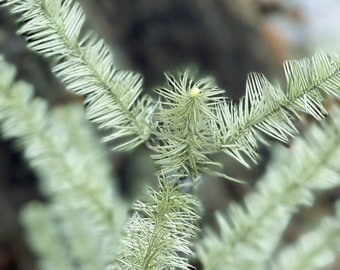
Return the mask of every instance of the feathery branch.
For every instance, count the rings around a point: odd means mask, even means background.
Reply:
[[[331,188],[340,184],[340,170],[338,164],[340,156],[340,108],[334,108],[331,115],[330,123],[319,126],[313,125],[310,130],[307,139],[302,139],[295,141],[292,152],[282,148],[276,153],[279,158],[272,163],[264,177],[259,181],[256,191],[247,196],[243,205],[232,204],[226,216],[218,213],[217,218],[221,231],[220,236],[208,229],[199,249],[198,254],[206,269],[247,269],[242,266],[249,264],[254,266],[258,263],[262,263],[269,258],[297,205],[302,203],[310,205],[313,200],[312,190]]]
[[[126,215],[126,209],[123,202],[115,192],[110,173],[110,167],[104,151],[84,119],[84,111],[78,107],[67,107],[48,112],[47,103],[41,99],[33,97],[33,90],[31,86],[23,82],[14,82],[15,69],[4,61],[1,56],[0,61],[0,72],[2,76],[0,83],[0,120],[2,132],[5,138],[14,138],[19,147],[24,150],[24,155],[29,163],[40,178],[40,187],[43,193],[61,204],[78,209],[86,214],[91,220],[95,220],[97,225],[96,230],[98,230],[106,240],[107,248],[111,250],[111,243],[117,242],[121,227]],[[93,163],[98,163],[94,168]]]
[[[149,192],[149,201],[145,202],[137,201],[134,205],[135,212],[126,225],[126,236],[124,240],[125,248],[121,256],[118,260],[119,269],[143,270],[168,269],[188,269],[187,255],[191,255],[190,245],[190,241],[194,236],[197,229],[195,222],[199,217],[197,213],[199,206],[197,199],[192,195],[183,193],[178,190],[176,186],[171,185],[169,179],[163,176],[159,178],[160,191],[156,191],[152,189]]]
[[[281,251],[277,260],[273,264],[273,270],[307,270],[320,269],[332,263],[335,259],[335,251],[339,250],[340,246],[340,239],[339,206],[339,202],[337,203],[338,209],[337,217],[330,217],[324,218],[316,229],[304,235],[293,245],[287,246]]]
[[[23,209],[21,213],[21,220],[25,228],[29,243],[38,258],[37,263],[39,269],[49,269],[76,270],[80,268],[85,270],[104,269],[108,263],[108,255],[111,259],[112,254],[108,254],[107,245],[103,245],[103,235],[97,229],[96,221],[89,218],[84,212],[72,207],[66,201],[64,204],[59,202],[49,203],[30,202]],[[105,241],[109,240],[105,237]]]
[[[323,105],[323,93],[340,97],[340,58],[336,55],[330,55],[319,51],[311,58],[307,58],[300,60],[292,60],[284,63],[284,68],[287,81],[287,93],[285,94],[278,86],[274,86],[261,74],[253,73],[249,75],[246,86],[246,94],[240,101],[238,105],[234,103],[230,102],[219,105],[221,107],[217,111],[220,122],[220,149],[227,154],[233,157],[246,166],[249,166],[242,153],[246,154],[251,160],[256,162],[257,156],[257,141],[261,135],[258,130],[282,142],[288,142],[288,138],[297,134],[297,130],[294,125],[293,121],[293,116],[297,116],[300,111],[307,113],[319,120],[328,114]]]
[[[10,7],[11,13],[20,14],[19,21],[22,25],[19,33],[25,36],[31,49],[45,56],[55,60],[54,72],[64,83],[69,91],[86,96],[87,115],[88,119],[98,124],[100,128],[111,129],[113,133],[105,138],[106,141],[115,140],[121,138],[126,138],[114,149],[131,149],[148,139],[150,132],[149,120],[154,109],[153,100],[146,96],[139,98],[142,91],[142,79],[140,75],[125,71],[119,71],[114,67],[111,52],[102,40],[89,33],[82,39],[80,33],[85,20],[85,16],[79,4],[72,0],[5,0],[3,5]]]
[[[195,179],[200,172],[205,172],[223,177],[227,177],[210,168],[212,167],[219,168],[223,165],[211,160],[207,155],[215,151],[219,133],[218,128],[218,119],[215,112],[217,105],[226,101],[221,95],[224,91],[219,89],[211,78],[207,77],[200,80],[195,80],[195,78],[188,70],[178,77],[178,79],[170,75],[166,75],[169,86],[169,88],[161,88],[156,90],[163,99],[159,110],[156,115],[157,126],[154,134],[156,138],[152,147],[156,153],[152,156],[161,167],[161,174],[171,174],[175,172],[182,175],[188,175],[191,179]]]

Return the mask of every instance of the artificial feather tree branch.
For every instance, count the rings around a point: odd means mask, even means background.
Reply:
[[[131,149],[148,139],[150,132],[149,120],[154,107],[151,98],[146,96],[139,98],[142,91],[142,76],[131,72],[117,70],[114,66],[111,52],[102,40],[89,32],[85,37],[81,37],[81,31],[85,20],[85,16],[80,6],[75,0],[2,0],[3,5],[8,6],[12,13],[20,15],[19,20],[21,27],[19,33],[25,36],[31,49],[53,60],[55,64],[53,70],[58,77],[63,81],[67,89],[77,94],[86,96],[87,115],[88,119],[98,124],[100,128],[111,129],[112,133],[104,139],[108,141],[124,138],[124,141],[120,140],[115,149]]]
[[[25,157],[40,179],[40,188],[43,194],[49,197],[51,201],[82,212],[88,219],[94,221],[96,230],[101,237],[106,240],[99,245],[105,245],[105,249],[110,252],[112,257],[117,252],[120,234],[120,229],[126,218],[126,207],[123,201],[116,192],[110,173],[110,166],[105,152],[85,120],[83,110],[77,106],[68,107],[48,111],[47,103],[41,99],[33,97],[33,91],[31,86],[21,81],[14,82],[15,69],[4,61],[1,56],[0,61],[0,72],[1,76],[0,85],[0,120],[3,137],[14,139],[20,150],[24,150]],[[97,164],[94,168],[93,164]]]
[[[300,139],[295,141],[290,151],[281,147],[274,154],[277,158],[270,165],[268,170],[258,183],[255,191],[246,197],[243,204],[231,204],[228,211],[225,215],[218,213],[217,218],[220,229],[219,235],[208,228],[198,249],[198,256],[206,269],[249,269],[249,265],[254,269],[262,269],[256,267],[265,263],[270,257],[280,238],[281,234],[287,225],[292,214],[300,204],[310,205],[313,201],[312,190],[331,188],[340,184],[340,169],[338,165],[340,157],[340,108],[334,107],[328,123],[311,126],[306,139]]]

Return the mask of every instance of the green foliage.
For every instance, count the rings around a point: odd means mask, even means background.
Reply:
[[[170,180],[163,176],[159,181],[160,190],[158,191],[151,189],[148,194],[149,200],[144,202],[140,201],[136,202],[133,206],[135,212],[126,225],[126,236],[124,240],[125,248],[122,258],[119,258],[119,269],[188,269],[187,256],[193,254],[189,247],[197,229],[195,224],[198,219],[199,204],[197,198],[192,195],[180,192],[177,187],[169,184]]]
[[[68,90],[86,97],[87,118],[96,123],[102,128],[114,130],[105,140],[113,140],[121,138],[129,138],[126,142],[117,147],[117,149],[131,149],[147,139],[150,132],[149,121],[150,115],[153,110],[152,100],[148,97],[139,98],[141,91],[142,79],[140,75],[125,71],[120,71],[114,68],[111,52],[102,39],[97,38],[94,34],[88,33],[82,38],[80,34],[85,18],[84,14],[78,3],[73,1],[51,0],[17,0],[13,1],[1,1],[12,8],[11,12],[22,14],[19,20],[24,23],[19,33],[27,36],[28,46],[33,50],[53,59],[54,66],[53,71],[65,84]]]
[[[117,242],[110,239],[113,235],[98,230],[98,222],[94,222],[93,217],[89,218],[84,211],[69,206],[60,202],[47,204],[36,202],[31,202],[23,209],[21,219],[25,226],[28,236],[29,243],[36,254],[40,256],[37,263],[38,269],[58,269],[69,270],[81,268],[82,269],[104,269],[118,250]]]
[[[313,190],[318,189],[329,189],[340,185],[340,169],[339,165],[340,153],[340,108],[333,108],[329,123],[320,126],[314,125],[310,128],[307,138],[294,141],[292,147],[294,151],[288,150],[281,146],[277,148],[273,154],[276,159],[272,161],[266,173],[259,181],[254,191],[246,197],[242,205],[231,204],[225,217],[217,213],[217,218],[221,231],[220,236],[208,229],[198,251],[198,254],[206,269],[249,269],[250,265],[254,269],[264,269],[265,265],[278,243],[283,232],[298,204],[312,205],[313,201]]]
[[[153,148],[157,154],[153,155],[162,168],[162,173],[168,174],[175,171],[189,176],[193,179],[197,177],[200,172],[215,173],[208,167],[213,165],[220,167],[220,163],[212,162],[206,155],[216,151],[216,143],[219,139],[218,134],[218,124],[219,120],[215,112],[217,104],[221,104],[226,100],[219,95],[224,92],[216,86],[210,78],[196,80],[186,72],[177,80],[172,75],[167,75],[168,82],[170,87],[156,90],[164,100],[161,101],[161,107],[157,113],[156,119],[157,123]]]
[[[302,236],[296,244],[286,247],[281,252],[279,257],[275,262],[272,269],[279,270],[304,270],[319,269],[323,267],[326,267],[334,261],[335,253],[334,251],[339,250],[340,246],[340,230],[339,203],[337,203],[337,210],[336,217],[332,217],[324,218],[316,229]]]
[[[262,135],[259,131],[287,143],[288,137],[295,135],[297,131],[292,121],[292,115],[297,115],[298,111],[305,111],[320,120],[327,112],[323,107],[321,92],[339,96],[339,57],[319,52],[311,59],[286,62],[284,66],[287,80],[287,89],[286,94],[277,86],[271,85],[262,74],[250,74],[246,84],[246,93],[244,98],[237,104],[222,97],[223,90],[219,89],[210,78],[197,80],[186,71],[178,80],[168,74],[169,89],[163,88],[156,90],[163,99],[160,104],[156,113],[156,124],[151,122],[157,104],[146,96],[140,98],[142,81],[140,76],[126,71],[119,71],[114,67],[111,53],[103,41],[92,34],[88,34],[83,38],[79,37],[85,17],[78,3],[74,1],[48,0],[9,0],[4,3],[10,6],[13,13],[18,13],[23,24],[19,32],[27,37],[28,46],[33,50],[54,59],[55,65],[53,70],[70,91],[86,96],[87,117],[101,128],[113,128],[111,134],[106,137],[104,141],[127,138],[127,140],[117,145],[116,149],[131,149],[149,138],[156,153],[154,157],[161,166],[163,173],[176,171],[194,178],[201,172],[227,177],[210,167],[222,167],[219,163],[210,160],[207,155],[222,151],[249,167],[244,155],[257,162],[257,138]],[[150,138],[151,133],[155,135]]]
[[[43,194],[47,196],[51,202],[45,209],[42,207],[38,208],[36,215],[54,215],[59,216],[61,226],[69,222],[70,217],[75,216],[79,219],[86,220],[84,229],[88,234],[87,240],[93,242],[92,250],[104,250],[111,256],[119,251],[118,245],[120,237],[120,230],[126,219],[126,205],[118,195],[110,175],[110,165],[106,153],[89,125],[85,122],[83,109],[78,106],[67,106],[49,111],[46,101],[33,97],[33,88],[25,82],[14,82],[15,69],[7,64],[1,56],[0,61],[0,74],[2,74],[0,85],[0,117],[2,134],[5,138],[14,139],[18,148],[24,150],[25,157],[40,179],[40,188]],[[35,225],[30,227],[40,237],[40,226],[45,226],[37,219]],[[72,235],[75,228],[69,229],[60,229],[66,234]],[[101,262],[102,267],[109,262],[107,255]],[[86,241],[78,241],[77,245],[83,248]],[[55,209],[64,209],[60,217],[60,211],[56,213]],[[69,242],[80,240],[71,237]],[[62,249],[56,241],[55,248]],[[49,238],[49,231],[45,235],[45,239]],[[47,224],[54,221],[46,220]]]
[[[205,228],[198,243],[194,244],[201,208],[195,194],[186,194],[198,184],[197,179],[204,173],[235,180],[221,171],[222,163],[211,160],[211,154],[223,152],[250,168],[249,162],[258,162],[258,142],[267,143],[268,136],[285,143],[299,132],[294,123],[302,111],[320,120],[328,114],[322,102],[325,94],[340,97],[340,58],[318,51],[313,57],[300,60],[287,61],[284,65],[287,87],[284,92],[278,85],[272,85],[262,74],[252,73],[247,79],[245,96],[237,102],[230,100],[211,78],[200,79],[188,71],[177,76],[165,75],[169,86],[155,90],[160,96],[159,102],[142,95],[142,76],[128,71],[121,71],[116,68],[110,51],[102,40],[91,33],[81,34],[85,16],[79,4],[72,0],[1,0],[2,5],[18,16],[21,28],[18,32],[26,37],[28,47],[50,59],[55,73],[70,91],[85,96],[86,118],[111,132],[103,141],[115,141],[117,150],[130,150],[144,142],[154,151],[153,157],[160,168],[157,173],[159,188],[153,188],[132,206],[133,214],[127,219],[126,206],[113,184],[107,157],[88,125],[84,122],[82,108],[71,106],[50,110],[45,101],[33,97],[32,88],[26,83],[14,81],[15,69],[0,58],[0,123],[4,137],[14,139],[39,177],[41,192],[50,199],[47,204],[33,202],[23,211],[23,221],[27,228],[34,250],[41,256],[39,269],[101,269],[108,267],[115,269],[188,269],[190,256],[196,257],[206,269],[269,269],[299,269],[300,265],[309,265],[311,270],[330,262],[334,239],[339,239],[339,229],[334,219],[330,219],[310,236],[303,238],[299,244],[273,259],[273,254],[292,215],[300,204],[310,205],[313,201],[313,191],[332,188],[339,185],[340,131],[340,109],[334,106],[328,120],[321,125],[312,125],[305,139],[295,140],[292,149],[277,148],[273,153],[274,159],[266,173],[259,181],[254,191],[246,197],[243,204],[231,204],[226,214],[216,214],[221,233]],[[308,237],[321,237],[320,241],[305,248]]]
[[[279,86],[274,86],[268,82],[266,78],[261,74],[254,73],[249,75],[246,85],[246,92],[244,97],[238,105],[225,103],[218,111],[221,116],[222,123],[221,128],[221,148],[224,152],[233,156],[247,166],[246,162],[242,158],[240,152],[244,152],[248,157],[255,161],[257,157],[256,150],[256,138],[261,135],[257,132],[258,130],[270,136],[283,142],[287,142],[289,136],[296,135],[297,131],[292,120],[292,115],[298,115],[299,110],[312,115],[318,119],[323,118],[327,113],[322,104],[323,99],[322,92],[334,95],[338,97],[340,93],[339,66],[340,68],[339,58],[335,55],[328,55],[322,52],[317,52],[314,57],[308,59],[288,61],[284,63],[285,73],[287,81],[287,89],[286,93],[280,90]]]
[[[126,236],[122,241],[122,226],[126,220],[126,205],[117,193],[111,179],[107,156],[90,128],[85,122],[82,108],[72,105],[48,111],[46,102],[33,96],[32,87],[24,82],[14,82],[15,70],[0,57],[0,71],[2,75],[0,82],[0,118],[3,135],[9,139],[16,139],[19,148],[23,150],[28,162],[40,178],[41,192],[49,198],[50,202],[46,205],[36,202],[30,204],[23,210],[23,219],[30,236],[34,249],[41,257],[39,264],[40,269],[77,269],[79,264],[83,269],[103,269],[108,265],[120,269],[154,269],[160,264],[165,265],[170,269],[184,268],[188,265],[186,257],[179,257],[177,253],[192,254],[188,244],[197,229],[195,222],[198,218],[199,205],[196,197],[179,191],[179,187],[175,182],[160,176],[160,191],[150,189],[150,203],[136,202],[134,207],[136,211],[125,226]]]
[[[322,52],[317,52],[313,58],[296,61],[287,61],[284,66],[288,84],[286,94],[277,86],[270,84],[262,74],[250,74],[247,81],[245,95],[238,104],[219,95],[225,91],[219,89],[210,78],[196,80],[186,72],[177,80],[171,76],[167,76],[169,89],[163,88],[156,91],[165,99],[161,101],[161,107],[157,115],[156,141],[154,149],[157,153],[154,157],[166,173],[173,171],[180,171],[195,178],[200,172],[204,172],[224,177],[231,178],[209,168],[213,165],[218,168],[221,164],[210,160],[208,155],[222,151],[231,156],[249,168],[249,166],[244,154],[253,161],[257,162],[257,140],[261,135],[260,131],[280,141],[287,143],[289,137],[298,134],[293,122],[293,117],[300,111],[310,114],[320,121],[327,113],[322,103],[323,99],[322,92],[339,97],[340,92],[339,59],[336,55],[328,55]]]

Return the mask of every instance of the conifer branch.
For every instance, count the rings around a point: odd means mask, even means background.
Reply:
[[[217,171],[223,165],[210,159],[209,154],[223,151],[249,168],[248,160],[246,156],[256,163],[258,158],[257,145],[258,140],[265,142],[262,132],[278,140],[286,143],[290,137],[295,136],[298,132],[292,119],[302,111],[310,114],[319,120],[328,113],[323,106],[323,93],[340,97],[340,61],[338,56],[318,52],[310,59],[287,61],[284,65],[288,84],[286,95],[278,86],[274,86],[261,74],[253,73],[249,75],[246,86],[246,94],[238,104],[221,96],[224,91],[220,90],[209,77],[199,81],[187,71],[178,78],[167,75],[169,87],[156,90],[162,98],[161,107],[156,117],[157,123],[155,134],[157,139],[152,146],[156,153],[154,157],[157,163],[161,165],[163,173],[179,172],[195,179],[200,172],[205,172],[234,180],[230,177]]]
[[[111,52],[102,40],[89,33],[85,37],[81,37],[81,32],[85,16],[79,4],[72,0],[3,0],[4,5],[10,7],[11,13],[20,14],[19,22],[23,25],[18,33],[25,35],[30,48],[39,53],[54,60],[55,64],[53,71],[64,83],[69,91],[86,96],[87,115],[88,119],[98,124],[100,128],[111,129],[113,133],[106,137],[106,141],[125,138],[124,142],[117,146],[116,149],[131,149],[148,139],[150,132],[149,120],[154,109],[153,100],[146,96],[139,98],[142,91],[142,79],[140,75],[125,71],[119,71],[114,67]]]
[[[165,99],[161,101],[161,107],[156,116],[157,128],[154,133],[157,139],[154,143],[153,150],[157,153],[152,156],[162,168],[161,174],[172,174],[175,172],[181,175],[189,175],[190,179],[195,179],[201,171],[221,176],[222,175],[210,168],[212,166],[220,168],[222,165],[209,159],[206,154],[213,153],[216,148],[216,144],[218,131],[218,120],[215,114],[216,104],[226,101],[219,95],[225,91],[219,89],[209,77],[196,81],[194,77],[188,70],[178,77],[178,79],[170,75],[166,75],[170,88],[162,88],[155,90]]]
[[[295,141],[292,151],[280,148],[275,154],[279,157],[272,163],[267,172],[257,185],[256,191],[246,197],[243,205],[232,204],[226,215],[218,214],[217,219],[221,231],[220,236],[208,229],[198,251],[199,256],[206,269],[247,269],[247,266],[265,262],[270,256],[278,242],[281,234],[298,204],[311,204],[313,200],[312,190],[330,188],[340,185],[340,170],[338,164],[340,156],[340,109],[334,107],[329,124],[324,123],[320,126],[313,125],[310,130],[307,139],[302,139]]]
[[[340,246],[340,235],[339,210],[337,216],[333,217],[324,218],[319,226],[314,230],[304,235],[293,245],[285,247],[280,253],[279,257],[273,265],[272,269],[277,270],[307,270],[320,269],[334,262],[335,258],[335,252],[339,250]],[[338,207],[339,209],[339,202]]]
[[[20,32],[26,35],[30,47],[46,56],[55,58],[57,62],[54,70],[70,90],[76,93],[87,95],[88,119],[98,123],[100,128],[114,128],[113,132],[104,140],[114,140],[126,138],[116,149],[130,149],[148,139],[150,134],[156,135],[156,139],[152,138],[152,147],[156,152],[154,157],[161,166],[162,173],[178,172],[195,179],[201,171],[227,178],[231,177],[216,171],[223,165],[210,159],[209,154],[223,151],[248,167],[248,158],[257,162],[257,140],[263,140],[261,132],[286,143],[289,137],[294,136],[297,132],[292,120],[301,111],[308,113],[320,120],[327,113],[322,104],[322,92],[339,96],[340,74],[340,62],[338,56],[318,52],[310,59],[287,61],[284,65],[287,82],[287,93],[269,83],[262,74],[251,73],[247,81],[245,97],[237,104],[219,96],[222,92],[209,78],[197,81],[186,73],[178,80],[167,75],[170,89],[161,88],[157,91],[164,99],[157,117],[156,127],[150,123],[155,107],[151,99],[147,97],[139,98],[141,91],[141,76],[129,72],[118,71],[113,67],[111,54],[102,40],[95,38],[92,34],[80,39],[80,31],[85,18],[80,6],[72,0],[61,1],[43,0],[3,0],[6,6],[10,6],[13,13],[20,13],[23,24]]]
[[[233,157],[243,164],[248,167],[248,163],[242,154],[246,154],[252,161],[256,162],[257,158],[257,139],[263,140],[259,131],[285,143],[288,142],[289,137],[295,136],[297,132],[293,122],[293,116],[298,116],[301,111],[309,114],[319,120],[328,114],[323,105],[323,98],[322,94],[329,94],[338,97],[340,96],[340,58],[336,55],[330,55],[319,51],[311,58],[307,58],[300,60],[292,60],[284,63],[284,67],[287,83],[287,91],[286,95],[278,86],[274,86],[261,74],[253,73],[249,75],[246,85],[246,94],[238,104],[231,102],[222,104],[217,111],[220,122],[220,149],[227,154]]]
[[[187,261],[187,257],[180,255],[191,255],[190,242],[194,236],[197,229],[195,223],[199,217],[198,213],[199,205],[197,200],[193,195],[182,193],[174,186],[170,184],[171,182],[163,176],[159,181],[160,190],[156,191],[152,189],[149,190],[149,201],[144,202],[138,201],[133,205],[135,212],[126,225],[126,236],[123,242],[125,246],[124,250],[118,261],[118,269],[142,270],[171,269],[188,269],[189,265]]]
[[[52,213],[61,217],[64,233],[71,237],[70,242],[74,255],[66,254],[84,262],[96,247],[108,252],[114,269],[187,269],[189,265],[187,256],[192,254],[189,241],[195,234],[199,206],[195,197],[185,193],[177,186],[185,176],[193,184],[201,172],[233,179],[217,171],[222,165],[211,160],[208,155],[222,151],[248,167],[248,160],[257,161],[257,140],[264,141],[263,133],[285,143],[298,132],[293,121],[302,111],[320,120],[328,113],[323,106],[323,93],[340,97],[340,60],[338,56],[318,52],[310,59],[287,61],[284,65],[287,82],[287,92],[273,85],[261,74],[252,73],[248,77],[245,96],[238,102],[233,102],[222,96],[224,92],[209,78],[198,80],[187,72],[176,78],[166,74],[169,87],[156,90],[162,99],[158,106],[147,96],[141,97],[142,80],[140,75],[114,68],[111,52],[102,40],[89,33],[84,38],[81,33],[85,17],[79,4],[73,0],[0,0],[3,6],[8,6],[14,14],[20,14],[21,34],[26,36],[28,44],[32,50],[54,60],[54,71],[70,91],[86,96],[87,117],[101,128],[112,129],[112,133],[104,139],[121,143],[114,149],[129,150],[148,140],[155,153],[153,157],[161,167],[158,177],[160,190],[149,191],[149,201],[139,201],[134,204],[135,213],[127,222],[122,253],[117,257],[119,244],[121,223],[125,221],[125,208],[110,185],[107,162],[97,153],[91,138],[77,130],[76,123],[81,122],[78,109],[73,108],[48,112],[46,103],[39,99],[34,99],[32,89],[23,82],[13,83],[15,71],[0,58],[0,71],[4,77],[0,84],[0,118],[5,138],[15,138],[29,162],[43,180],[41,184],[42,191],[54,199],[46,209],[37,204],[26,211],[26,222],[36,236],[38,226],[32,219],[46,219],[44,225],[51,224]],[[280,157],[259,183],[256,191],[246,197],[244,205],[231,204],[228,215],[217,214],[221,230],[220,236],[208,229],[198,249],[198,255],[206,269],[260,269],[268,260],[292,214],[298,205],[312,203],[314,190],[333,187],[340,184],[338,161],[340,157],[340,108],[333,110],[330,123],[312,127],[307,140],[297,140],[294,145],[294,152],[277,150],[276,154]],[[79,210],[82,220],[92,219],[86,231],[95,230],[93,238],[88,238],[90,249],[81,254],[82,230],[72,234],[79,223],[71,216]],[[108,263],[108,258],[89,262],[85,268],[100,268]],[[66,253],[56,244],[57,259]],[[72,260],[65,262],[65,269],[73,269]],[[42,246],[36,246],[37,251],[44,254]],[[53,239],[57,238],[56,231],[51,230]],[[60,135],[66,132],[73,133],[69,137]],[[151,119],[157,106],[156,118]],[[95,154],[84,157],[88,151]]]
[[[104,151],[91,130],[86,124],[83,110],[78,107],[68,107],[50,112],[47,107],[47,103],[41,99],[33,97],[33,90],[31,86],[23,82],[14,82],[15,69],[4,61],[1,56],[0,61],[0,72],[2,76],[0,83],[0,120],[2,132],[5,138],[14,139],[19,147],[24,153],[26,159],[40,178],[40,186],[42,193],[63,205],[77,209],[86,214],[88,218],[96,221],[96,228],[105,240],[108,250],[116,249],[121,227],[125,220],[126,212],[125,204],[115,192],[110,173],[110,167]],[[114,251],[109,255],[114,255]],[[93,164],[97,164],[94,168]]]
[[[96,221],[91,219],[82,211],[75,209],[68,204],[59,202],[44,204],[37,202],[32,202],[25,206],[21,214],[21,219],[26,231],[29,242],[33,250],[38,256],[38,269],[50,269],[73,270],[82,269],[86,270],[99,269],[105,269],[109,257],[111,258],[112,254],[108,254],[107,245],[103,245],[103,240],[107,241],[109,238],[103,238],[102,232],[98,231]]]
[[[35,253],[41,255],[37,263],[38,269],[52,269],[54,268],[66,270],[74,270],[72,260],[68,253],[69,250],[60,242],[61,239],[58,225],[55,221],[53,212],[41,203],[36,202],[32,202],[27,205],[21,215],[21,219],[26,230],[28,240]]]

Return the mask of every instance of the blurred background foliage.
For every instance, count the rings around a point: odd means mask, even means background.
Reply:
[[[243,95],[247,73],[254,71],[264,73],[270,81],[283,81],[282,62],[287,59],[311,56],[316,49],[340,53],[340,29],[339,24],[340,4],[339,0],[195,0],[79,0],[88,17],[87,26],[100,34],[112,48],[119,68],[139,71],[144,77],[144,91],[152,94],[152,89],[165,83],[163,72],[177,70],[188,65],[198,67],[202,74],[214,75],[221,88],[225,89],[229,97],[237,99]],[[35,259],[27,247],[17,215],[22,205],[33,199],[42,199],[37,190],[35,177],[15,149],[11,141],[0,141],[0,270],[35,270]],[[15,19],[4,10],[0,10],[0,52],[18,68],[18,78],[23,79],[34,85],[37,95],[47,99],[52,106],[73,102],[81,102],[81,98],[67,93],[63,87],[52,75],[47,61],[33,54],[26,49],[24,40],[15,34],[16,28]],[[226,171],[230,174],[247,180],[247,184],[243,185],[205,176],[199,194],[205,207],[204,222],[211,222],[214,210],[225,209],[229,200],[240,201],[244,195],[252,186],[265,167],[266,160],[269,158],[267,149],[260,149],[263,156],[262,162],[249,171],[233,161],[224,161]],[[143,146],[130,153],[112,153],[112,166],[119,179],[122,194],[131,200],[137,195],[137,187],[152,180],[155,169],[147,151]],[[339,195],[340,189],[326,194],[322,194],[313,208],[304,209],[302,215],[296,216],[285,234],[285,241],[289,242],[294,240],[321,216],[328,214],[332,211],[332,204]]]

